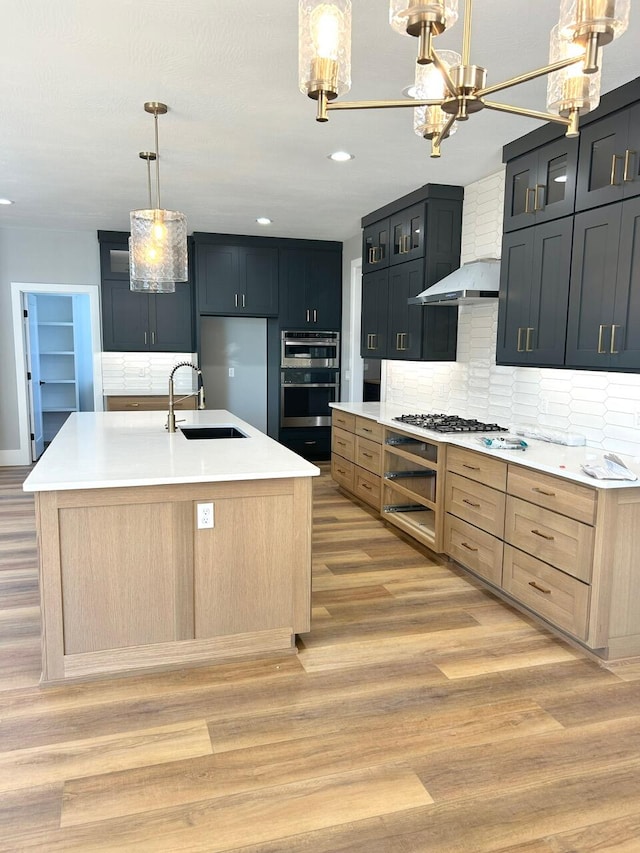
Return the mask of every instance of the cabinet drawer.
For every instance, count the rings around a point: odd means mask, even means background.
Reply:
[[[586,582],[591,581],[594,529],[582,523],[508,495],[506,505],[505,528],[505,540],[510,544],[566,572],[574,577]]]
[[[520,551],[505,544],[503,575],[503,588],[517,600],[580,639],[585,639],[587,635],[590,586]]]
[[[505,493],[473,481],[452,472],[447,472],[446,479],[445,506],[446,511],[482,529],[495,536],[502,538],[504,531]]]
[[[350,432],[355,432],[355,415],[334,409],[332,411],[332,426],[336,426]]]
[[[502,461],[471,451],[450,445],[447,449],[447,469],[453,472],[477,481],[499,490],[504,490],[506,486],[507,472],[507,464]]]
[[[364,501],[379,510],[380,508],[381,484],[381,478],[362,468],[354,465],[354,492]]]
[[[502,578],[503,541],[447,513],[445,517],[444,548],[447,555],[491,582],[499,586]]]
[[[353,492],[354,478],[354,466],[352,462],[332,453],[331,462],[331,470],[332,478],[341,486]]]
[[[168,396],[142,395],[143,396],[124,395],[119,396],[108,396],[106,399],[106,407],[107,411],[168,411]],[[174,410],[195,410],[197,401],[195,396],[174,403]]]
[[[383,431],[383,427],[376,422],[368,419],[357,416],[355,419],[355,433],[358,435],[378,443],[382,443]]]
[[[332,452],[338,454],[346,459],[350,460],[354,460],[355,444],[355,437],[353,433],[334,427],[332,430]]]
[[[381,475],[381,445],[357,435],[356,439],[354,460],[356,464],[364,468],[377,475]]]
[[[597,497],[594,489],[555,477],[531,471],[518,465],[508,465],[507,489],[508,493],[587,524],[594,524]]]

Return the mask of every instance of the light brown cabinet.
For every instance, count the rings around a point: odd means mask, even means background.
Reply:
[[[176,667],[237,657],[295,651],[294,635],[310,630],[311,540],[311,479],[305,477],[261,480],[38,492],[36,496],[43,626],[43,683],[165,667]],[[197,503],[213,503],[214,529],[197,529]]]
[[[448,447],[444,550],[451,558],[491,583],[502,596],[534,613],[608,660],[640,654],[640,565],[634,543],[640,534],[640,488],[598,489],[459,447]]]
[[[380,511],[382,453],[381,449],[382,427],[374,420],[344,412],[335,409],[332,416],[332,448],[331,469],[332,477],[340,486],[376,509]]]
[[[106,411],[168,411],[168,395],[111,395],[106,398]],[[195,410],[197,401],[195,395],[185,399],[177,400],[174,404],[174,409],[179,410]]]

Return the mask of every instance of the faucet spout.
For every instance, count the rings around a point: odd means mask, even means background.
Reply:
[[[166,427],[169,433],[176,433],[175,403],[192,396],[198,395],[198,409],[201,410],[205,409],[205,398],[203,378],[201,369],[190,362],[185,361],[175,365],[170,374],[169,379],[169,409]],[[180,367],[188,367],[196,372],[198,385],[197,391],[185,395],[176,402],[174,394],[174,374]]]

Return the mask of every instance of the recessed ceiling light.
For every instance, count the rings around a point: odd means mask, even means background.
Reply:
[[[403,87],[401,94],[406,97],[413,99],[416,99],[416,89],[415,84],[412,84],[404,88]]]
[[[258,217],[256,220],[257,223],[261,225],[269,225],[273,222],[270,218],[266,217]]]
[[[3,205],[10,205],[14,203],[12,200],[5,198],[0,198],[0,204]]]
[[[354,159],[354,155],[353,155],[348,152],[344,151],[336,151],[327,156],[328,158],[334,161],[339,162],[345,162]]]

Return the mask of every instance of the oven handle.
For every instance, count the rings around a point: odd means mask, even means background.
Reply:
[[[339,383],[281,383],[281,388],[339,388]]]
[[[306,339],[298,338],[294,339],[286,338],[282,339],[283,344],[290,345],[310,345],[308,346],[317,345],[339,345],[339,339],[335,338],[321,339],[316,338],[312,339]]]

